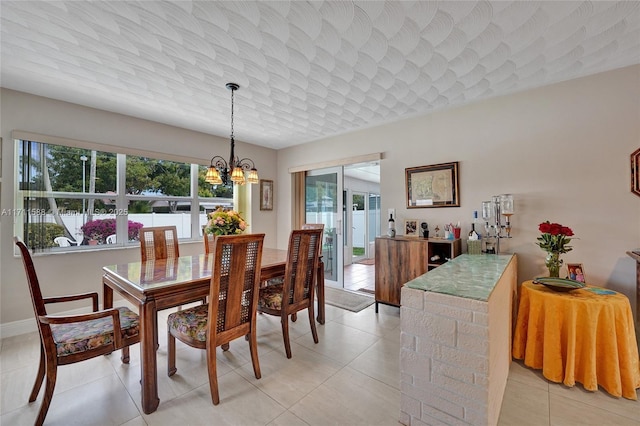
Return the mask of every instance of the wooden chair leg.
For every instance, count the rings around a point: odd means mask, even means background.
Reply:
[[[127,364],[129,363],[130,357],[130,347],[128,346],[124,346],[122,349],[122,354],[121,359],[122,363]]]
[[[177,370],[176,365],[176,348],[175,337],[168,331],[168,346],[167,350],[168,354],[168,368],[167,373],[169,377],[175,374]]]
[[[281,322],[284,342],[287,359],[292,357],[289,337],[288,318],[288,316],[284,316],[282,317],[281,318]]]
[[[35,422],[35,426],[40,426],[43,424],[49,408],[53,395],[57,377],[57,363],[55,359],[47,359],[46,372],[46,377],[45,390],[42,404],[39,411],[38,416]]]
[[[45,361],[46,358],[43,346],[41,344],[40,349],[40,363],[35,382],[29,397],[29,402],[32,402],[36,400],[42,384],[44,379],[46,370]]]
[[[212,401],[213,405],[218,405],[219,403],[218,378],[217,380],[217,368],[216,351],[214,346],[211,350],[207,350],[207,364],[209,377],[210,389]]]
[[[254,372],[256,379],[261,379],[261,374],[257,350],[257,340],[256,333],[255,329],[249,334],[249,344],[252,362]]]
[[[314,317],[314,312],[313,305],[312,305],[308,308],[308,312],[310,324],[314,341],[317,344],[319,341],[317,333],[316,325]]]

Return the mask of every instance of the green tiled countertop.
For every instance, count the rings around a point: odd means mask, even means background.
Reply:
[[[473,255],[463,254],[404,284],[410,288],[484,301],[488,301],[490,295],[513,255]]]

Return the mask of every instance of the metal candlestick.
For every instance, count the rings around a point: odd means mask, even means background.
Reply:
[[[485,252],[493,254],[500,254],[500,240],[503,238],[511,238],[511,217],[514,213],[513,195],[509,194],[503,194],[492,197],[491,201],[482,201],[482,213],[485,224],[485,232],[487,236],[487,240]],[[491,240],[495,240],[495,244]]]

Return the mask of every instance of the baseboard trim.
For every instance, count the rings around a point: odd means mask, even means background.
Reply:
[[[26,334],[37,331],[37,325],[35,319],[27,319],[25,320],[15,321],[10,323],[0,324],[0,338],[5,339],[3,338],[11,337],[19,335]]]

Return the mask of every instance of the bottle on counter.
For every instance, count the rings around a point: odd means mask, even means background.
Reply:
[[[471,224],[471,229],[468,235],[468,239],[472,241],[476,241],[480,239],[480,234],[476,231],[475,226],[478,219],[478,215],[477,210],[473,212],[474,217],[473,221]]]
[[[393,214],[390,214],[390,217],[388,221],[388,230],[387,235],[390,237],[395,237],[396,232],[395,227],[395,221],[393,218]]]

